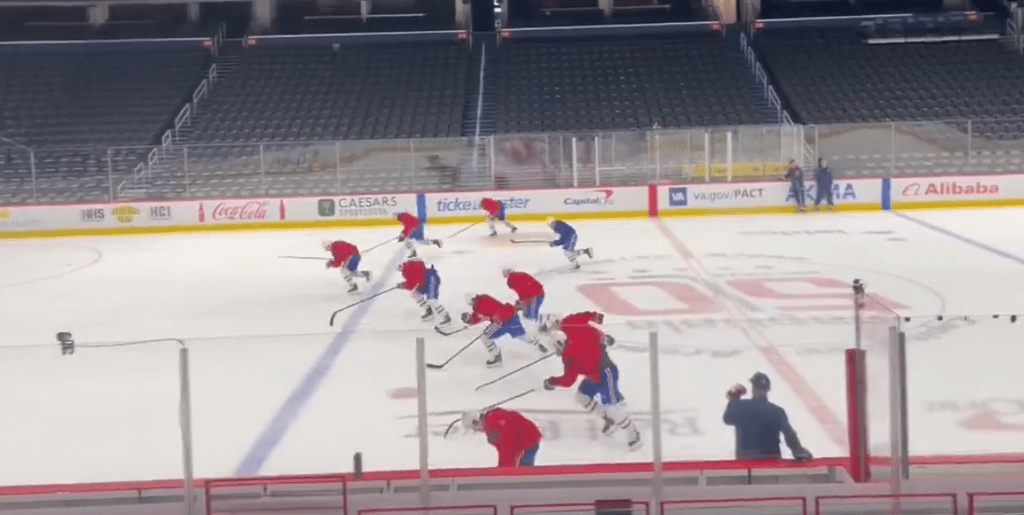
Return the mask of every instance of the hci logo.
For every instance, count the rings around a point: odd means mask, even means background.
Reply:
[[[669,189],[669,205],[676,207],[687,206],[688,202],[688,196],[687,187],[674,187]]]

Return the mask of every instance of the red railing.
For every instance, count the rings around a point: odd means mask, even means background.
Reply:
[[[719,508],[724,513],[736,513],[735,509],[741,509],[745,513],[754,513],[758,512],[768,515],[808,515],[807,497],[767,497],[765,498],[729,498],[717,499],[664,501],[661,506],[660,515],[671,515],[673,508],[680,509],[685,513],[687,509],[699,509],[701,514],[713,515]]]
[[[265,513],[286,514],[291,512],[348,515],[348,478],[344,475],[309,475],[253,478],[231,478],[208,480],[204,482],[205,515],[213,515],[219,513]],[[289,490],[288,496],[276,496],[273,488],[298,485],[306,487],[299,490]],[[224,503],[224,509],[216,506],[217,501]],[[308,491],[310,496],[302,496],[301,491]]]
[[[650,503],[645,501],[635,501],[627,499],[625,500],[613,500],[597,501],[589,503],[564,503],[548,504],[514,505],[510,506],[510,515],[540,515],[576,513],[584,513],[588,515],[593,515],[598,511],[606,510],[618,512],[628,510],[631,515],[650,515]]]
[[[815,515],[829,515],[833,513],[827,506],[835,506],[838,514],[849,513],[850,506],[856,506],[859,511],[863,509],[865,513],[888,514],[896,515],[904,513],[927,513],[931,515],[958,515],[958,510],[956,494],[913,494],[891,495],[886,494],[870,495],[843,495],[819,496],[814,499]]]
[[[998,492],[972,493],[968,494],[968,515],[975,515],[1001,513],[1007,513],[1002,511],[995,511],[1003,505],[1011,504],[1015,514],[1024,512],[1024,490],[1016,492]]]

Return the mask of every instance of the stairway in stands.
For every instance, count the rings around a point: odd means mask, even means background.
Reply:
[[[743,61],[748,68],[747,81],[747,89],[764,124],[777,124],[782,123],[781,114],[777,108],[771,105],[767,93],[767,85],[758,81],[755,73],[747,62],[741,43],[742,29],[731,29],[726,32],[725,38],[729,41],[730,52],[737,59]],[[769,85],[771,85],[770,75],[766,75]],[[782,101],[783,109],[787,106]],[[775,88],[777,93],[779,88]]]
[[[495,134],[495,98],[497,74],[494,69],[498,62],[497,56],[497,47],[494,33],[479,33],[474,36],[472,51],[473,68],[468,77],[467,97],[464,108],[463,135],[466,139],[467,147],[460,159],[460,177],[459,186],[465,189],[492,188],[487,138]],[[483,83],[481,84],[481,70],[483,74]]]

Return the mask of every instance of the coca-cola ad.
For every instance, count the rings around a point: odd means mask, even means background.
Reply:
[[[199,223],[230,223],[234,222],[241,223],[247,223],[286,220],[285,204],[283,200],[279,200],[279,205],[274,210],[272,201],[266,200],[249,200],[247,201],[228,201],[204,203],[200,203],[198,215]]]

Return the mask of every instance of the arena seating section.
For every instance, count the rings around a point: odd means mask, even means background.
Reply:
[[[856,31],[810,31],[788,32],[770,31],[756,37],[762,58],[798,121],[812,124],[863,122],[965,119],[1015,119],[1011,125],[993,121],[974,128],[981,135],[1018,139],[1024,136],[1024,125],[1019,120],[1024,117],[1024,61],[997,40],[935,43],[868,45]]]
[[[149,145],[155,142],[189,92],[202,78],[208,54],[197,48],[189,51],[116,51],[44,50],[32,52],[6,52],[0,55],[0,136],[34,149],[37,193],[41,200],[51,202],[107,200],[109,192],[107,147]],[[9,143],[0,141],[0,204],[28,201],[31,194],[29,153]],[[115,168],[129,171],[147,154],[145,149],[138,152],[117,152]]]
[[[749,91],[750,74],[742,58],[736,56],[729,39],[711,36],[680,36],[672,39],[618,38],[598,42],[556,43],[514,41],[504,44],[497,62],[498,83],[496,126],[499,133],[520,132],[633,129],[649,129],[656,123],[665,127],[749,124],[762,122]]]

